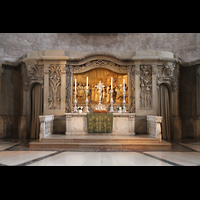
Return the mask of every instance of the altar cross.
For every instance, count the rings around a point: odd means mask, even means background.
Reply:
[[[106,86],[104,85],[102,85],[101,81],[98,82],[100,83],[95,86],[96,87],[100,90],[104,87]]]
[[[102,85],[101,81],[98,82],[100,83],[95,86],[96,87],[99,89],[99,100],[98,109],[101,110],[102,109],[101,98],[101,90],[104,86],[105,88],[105,85]]]

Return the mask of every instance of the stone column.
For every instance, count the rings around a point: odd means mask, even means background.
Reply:
[[[200,65],[197,65],[196,70],[196,100],[197,110],[197,114],[196,125],[195,138],[200,138]]]

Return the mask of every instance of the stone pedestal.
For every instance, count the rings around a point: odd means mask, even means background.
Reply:
[[[148,115],[147,118],[147,133],[151,135],[149,136],[151,136],[155,138],[159,139],[160,143],[162,141],[161,126],[162,121],[162,117],[160,116],[152,116]]]
[[[53,125],[54,115],[42,115],[44,116],[39,116],[40,122],[40,127],[39,140],[42,141],[42,139],[46,138],[47,137],[53,133]]]

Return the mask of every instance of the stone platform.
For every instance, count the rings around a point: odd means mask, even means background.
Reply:
[[[146,149],[162,149],[171,148],[171,143],[162,140],[161,143],[159,139],[151,137],[150,135],[146,135],[124,136],[118,136],[110,134],[99,134],[93,133],[95,134],[88,134],[83,136],[79,135],[63,135],[53,134],[47,137],[42,139],[41,141],[37,140],[29,143],[30,148],[53,148],[66,149],[73,150],[71,149],[78,150],[84,150],[82,149],[88,150],[93,149],[116,150],[123,150]]]

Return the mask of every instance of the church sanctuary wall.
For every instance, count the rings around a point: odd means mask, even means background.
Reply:
[[[19,131],[19,127],[21,115],[21,107],[22,103],[21,92],[21,84],[20,67],[15,66],[3,65],[3,72],[1,78],[1,91],[0,89],[1,105],[0,113],[1,119],[1,137],[8,138],[18,138]]]
[[[63,50],[45,50],[43,51],[33,51],[21,56],[21,60],[14,66],[5,65],[6,61],[4,60],[3,68],[1,78],[1,105],[6,105],[0,108],[1,115],[0,124],[4,123],[4,137],[11,137],[28,138],[30,129],[31,103],[31,89],[35,83],[41,84],[44,91],[44,115],[54,115],[54,133],[65,133],[66,126],[65,113],[73,111],[73,75],[85,72],[95,68],[104,68],[115,71],[117,73],[127,73],[129,82],[129,100],[127,106],[127,111],[136,114],[135,123],[135,134],[146,133],[147,127],[147,115],[157,115],[158,95],[158,89],[160,84],[166,84],[170,92],[170,108],[171,116],[172,138],[177,139],[184,137],[197,137],[199,128],[197,121],[200,113],[198,101],[199,96],[197,95],[200,87],[195,87],[195,85],[200,83],[197,74],[200,71],[196,64],[192,66],[189,61],[188,68],[184,65],[180,65],[181,61],[176,55],[170,52],[150,50],[145,51],[141,50],[130,52],[107,53],[103,52],[84,53],[82,52],[71,52]],[[191,95],[195,100],[190,103]],[[198,106],[198,111],[195,115],[195,110]],[[181,103],[180,98],[185,98]],[[196,122],[190,123],[191,119]],[[195,80],[190,83],[191,78]],[[0,128],[0,137],[2,132]],[[184,85],[188,82],[187,86]]]
[[[200,57],[200,33],[0,33],[0,59],[9,58],[20,58],[22,55],[32,51],[38,51],[48,49],[64,49],[65,51],[82,52],[82,53],[87,52],[107,52],[111,53],[124,52],[133,52],[137,50],[147,50],[151,49],[158,50],[167,51],[175,53],[178,57]]]
[[[181,67],[180,74],[180,115],[182,119],[182,138],[200,138],[200,134],[199,123],[200,123],[199,118],[199,101],[200,103],[199,94],[200,93],[199,86],[199,70],[198,72],[199,65],[194,65],[190,66],[185,66]]]

